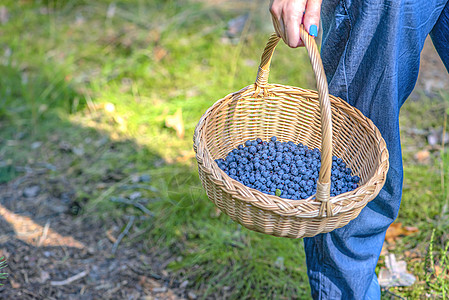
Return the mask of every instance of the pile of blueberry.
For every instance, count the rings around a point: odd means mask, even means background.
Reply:
[[[320,159],[321,155],[319,149],[310,149],[301,143],[297,145],[292,142],[279,142],[273,135],[269,142],[263,141],[259,138],[253,141],[249,140],[231,151],[225,159],[217,159],[216,162],[221,169],[232,178],[251,188],[253,188],[265,193],[282,197],[288,199],[304,199],[316,193],[316,184],[321,164]],[[341,159],[333,156],[332,160],[331,179],[331,187],[330,196],[332,197],[353,190],[358,187],[360,178],[357,176],[351,176],[351,171]]]

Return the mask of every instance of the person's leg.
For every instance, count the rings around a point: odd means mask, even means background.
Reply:
[[[365,296],[364,300],[377,300],[381,299],[381,292],[379,283],[376,274],[374,274],[372,278],[372,280],[365,295]]]
[[[304,239],[309,279],[314,299],[367,299],[380,296],[380,292],[373,277],[387,229],[397,216],[401,200],[403,175],[401,149],[399,131],[399,109],[414,88],[418,73],[420,54],[426,37],[436,22],[447,0],[442,1],[424,0],[407,1],[367,0],[324,0],[322,6],[323,38],[321,54],[328,79],[330,93],[347,101],[375,123],[386,142],[390,157],[390,167],[384,187],[376,198],[363,209],[358,217],[344,227],[331,232]],[[374,290],[368,295],[367,290]]]
[[[449,2],[448,2],[442,12],[437,22],[433,28],[430,34],[434,45],[438,53],[446,67],[449,72]]]

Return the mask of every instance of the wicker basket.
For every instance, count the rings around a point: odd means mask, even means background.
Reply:
[[[329,96],[326,78],[315,40],[301,27],[301,37],[307,49],[317,81],[318,92],[294,87],[268,83],[269,68],[274,49],[280,39],[275,34],[271,36],[263,53],[255,84],[250,85],[217,101],[202,117],[196,127],[194,137],[194,147],[198,164],[200,178],[209,198],[220,210],[245,227],[258,232],[281,237],[298,238],[314,236],[320,233],[329,232],[345,225],[359,214],[362,208],[379,193],[384,184],[389,165],[386,144],[376,126],[359,111],[340,98]],[[317,186],[317,193],[306,199],[298,200],[289,200],[269,195],[248,187],[231,178],[220,169],[214,160],[225,157],[233,149],[247,140],[259,138],[268,141],[271,136],[275,136],[282,142],[290,141],[321,150],[321,166]],[[358,189],[330,198],[330,183],[332,155],[339,157],[352,169],[352,175],[358,175],[361,179]]]

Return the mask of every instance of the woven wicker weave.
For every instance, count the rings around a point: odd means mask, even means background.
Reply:
[[[280,237],[299,238],[312,236],[342,227],[357,216],[363,207],[378,194],[384,184],[388,168],[388,152],[384,141],[375,125],[359,111],[340,98],[329,96],[326,78],[315,40],[301,27],[301,37],[307,49],[317,81],[318,92],[294,87],[268,83],[269,68],[274,49],[280,39],[275,34],[271,36],[262,56],[256,83],[246,87],[219,100],[202,116],[195,130],[194,143],[200,178],[209,198],[222,211],[235,221],[252,230]],[[246,141],[258,138],[268,141],[271,136],[276,136],[279,141],[286,142],[302,143],[311,148],[318,148],[321,152],[321,166],[317,187],[317,193],[306,199],[296,200],[289,200],[269,195],[248,187],[231,178],[220,169],[214,160],[220,158],[225,158],[230,151]],[[342,158],[347,165],[361,180],[358,189],[330,198],[330,183],[332,155]]]

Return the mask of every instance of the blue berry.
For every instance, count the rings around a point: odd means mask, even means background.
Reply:
[[[281,191],[281,197],[287,199],[304,199],[313,195],[316,191],[316,185],[321,164],[320,159],[321,155],[318,148],[313,149],[301,144],[296,145],[292,142],[279,142],[276,137],[272,137],[266,142],[259,138],[255,140],[248,140],[243,144],[239,145],[228,154],[225,159],[216,159],[217,166],[232,178],[241,182],[247,186],[274,196],[277,188]],[[360,180],[359,176],[351,176],[352,172],[351,168],[346,168],[345,162],[340,158],[332,156],[331,185],[331,197],[357,188]]]

